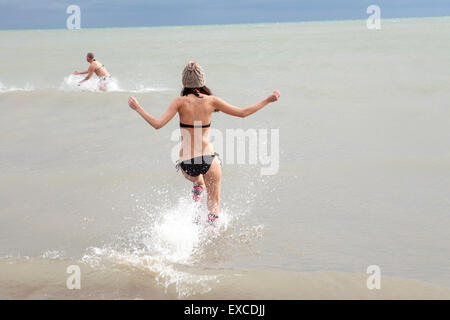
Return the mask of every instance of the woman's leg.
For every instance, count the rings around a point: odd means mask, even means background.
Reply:
[[[204,190],[205,186],[205,183],[203,177],[203,175],[201,174],[198,176],[195,177],[188,175],[181,167],[180,170],[183,174],[186,179],[192,182],[193,182],[194,186],[199,186],[203,188]]]
[[[220,211],[220,194],[221,172],[221,166],[218,158],[215,157],[207,173],[202,176],[206,185],[207,193],[207,205],[209,214],[213,214],[218,216]]]

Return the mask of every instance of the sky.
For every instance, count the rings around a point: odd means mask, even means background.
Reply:
[[[0,0],[0,29],[43,29],[66,28],[66,21],[70,14],[65,12],[70,4],[79,5],[81,12],[81,28],[96,28],[150,26],[202,25],[209,24],[260,23],[269,22],[289,22],[323,20],[367,19],[366,9],[370,4],[378,5],[381,10],[381,18],[427,17],[432,16],[450,16],[450,0],[189,0],[40,0]]]

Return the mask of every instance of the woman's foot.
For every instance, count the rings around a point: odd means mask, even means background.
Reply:
[[[208,214],[208,218],[207,222],[211,224],[213,224],[219,217],[218,215],[212,214]]]
[[[194,185],[193,189],[192,190],[193,196],[193,200],[196,202],[201,202],[202,198],[202,196],[204,189],[202,186],[198,185]]]

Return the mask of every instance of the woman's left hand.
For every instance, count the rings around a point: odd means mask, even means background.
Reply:
[[[128,105],[134,110],[138,109],[140,106],[138,101],[132,96],[130,96],[128,100]]]

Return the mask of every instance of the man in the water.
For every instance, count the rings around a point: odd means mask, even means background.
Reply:
[[[88,53],[86,57],[88,63],[90,63],[90,66],[88,70],[80,72],[81,71],[75,71],[73,74],[77,75],[82,74],[87,74],[87,75],[84,79],[80,81],[78,85],[88,80],[92,75],[94,73],[99,77],[99,81],[98,85],[99,89],[103,91],[107,91],[108,81],[109,83],[112,79],[112,78],[106,69],[105,66],[95,59],[93,53]]]

